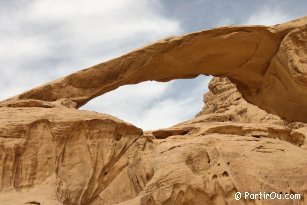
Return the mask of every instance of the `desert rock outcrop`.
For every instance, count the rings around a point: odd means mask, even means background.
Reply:
[[[307,145],[306,141],[307,129],[307,117],[306,40],[307,17],[295,21],[271,27],[258,26],[244,27],[224,27],[167,39],[148,46],[118,58],[76,73],[0,102],[0,204],[82,205],[202,205],[245,204],[307,204]],[[214,77],[210,83],[208,93],[204,95],[205,106],[195,118],[169,128],[145,132],[137,127],[108,115],[75,109],[95,97],[123,85],[136,83],[147,80],[166,81],[179,78],[191,78],[201,74],[209,74],[228,77]],[[295,201],[289,200],[235,200],[234,196],[235,192],[244,192],[257,193],[261,192],[292,193],[301,194],[301,199]]]

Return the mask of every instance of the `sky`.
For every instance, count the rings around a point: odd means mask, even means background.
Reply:
[[[165,37],[179,35],[220,26],[253,24],[272,25],[307,15],[307,1],[301,0],[191,0],[95,0],[89,1],[85,0],[0,0],[0,101],[42,84],[124,54],[130,51]],[[204,107],[203,94],[208,91],[207,87],[211,77],[201,76],[194,79],[172,81],[167,83],[145,82],[135,85],[123,86],[111,92],[94,99],[80,109],[89,110],[110,114],[144,129],[149,130],[167,127],[192,118]]]

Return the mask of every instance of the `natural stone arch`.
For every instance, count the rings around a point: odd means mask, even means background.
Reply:
[[[307,62],[306,58],[307,52],[307,17],[295,21],[271,27],[258,26],[242,27],[225,27],[194,33],[181,37],[171,37],[142,48],[120,57],[75,73],[34,89],[12,98],[8,101],[26,99],[32,99],[46,101],[69,100],[76,103],[76,107],[80,107],[93,98],[115,89],[120,86],[128,84],[133,84],[148,80],[165,81],[182,78],[193,78],[201,74],[219,76],[226,76],[237,85],[238,89],[246,100],[269,112],[276,114],[289,120],[297,120],[307,122]]]

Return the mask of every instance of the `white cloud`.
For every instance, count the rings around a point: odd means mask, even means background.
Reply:
[[[170,85],[170,83],[159,83],[150,81],[133,85],[129,85],[123,86],[111,92],[105,94],[93,100],[83,107],[82,109],[92,110],[110,114],[124,119],[132,123],[138,120],[148,108],[150,104],[166,92]]]
[[[233,19],[224,17],[225,18],[220,19],[216,24],[213,25],[216,27],[220,27],[229,26],[234,24],[234,20]]]
[[[290,17],[288,13],[286,13],[279,9],[277,8],[263,7],[258,11],[256,12],[248,18],[246,22],[244,22],[244,24],[251,25],[273,25],[291,20],[291,15]]]
[[[0,87],[0,95],[2,99],[6,98],[38,85],[78,70],[118,56],[152,41],[180,32],[179,22],[165,18],[159,13],[160,6],[159,1],[139,0],[120,0],[116,1],[100,0],[69,0],[65,1],[57,0],[32,0],[34,1],[0,2],[0,62],[1,66]]]
[[[129,85],[123,86],[111,92],[97,98],[93,100],[83,107],[82,109],[98,111],[116,116],[122,119],[146,130],[150,130],[167,127],[171,126],[191,118],[197,114],[203,108],[203,94],[209,89],[207,89],[210,78],[201,76],[195,79],[170,81],[166,83],[161,83],[152,81],[140,83],[136,85]]]

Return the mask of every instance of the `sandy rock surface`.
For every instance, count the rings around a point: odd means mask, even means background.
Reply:
[[[298,204],[307,205],[307,123],[307,61],[307,17],[271,27],[258,26],[244,27],[225,27],[190,34],[186,36],[169,38],[115,59],[76,73],[0,102],[0,205],[23,205],[28,204],[55,205],[216,205],[253,204],[257,205]],[[145,132],[135,126],[108,115],[76,109],[98,95],[108,92],[122,85],[136,83],[148,80],[166,81],[179,78],[191,78],[201,74],[209,74],[228,77],[215,77],[211,80],[208,93],[204,95],[205,106],[195,118],[166,129],[162,129]],[[235,200],[235,192],[297,193],[302,195],[300,200]]]

